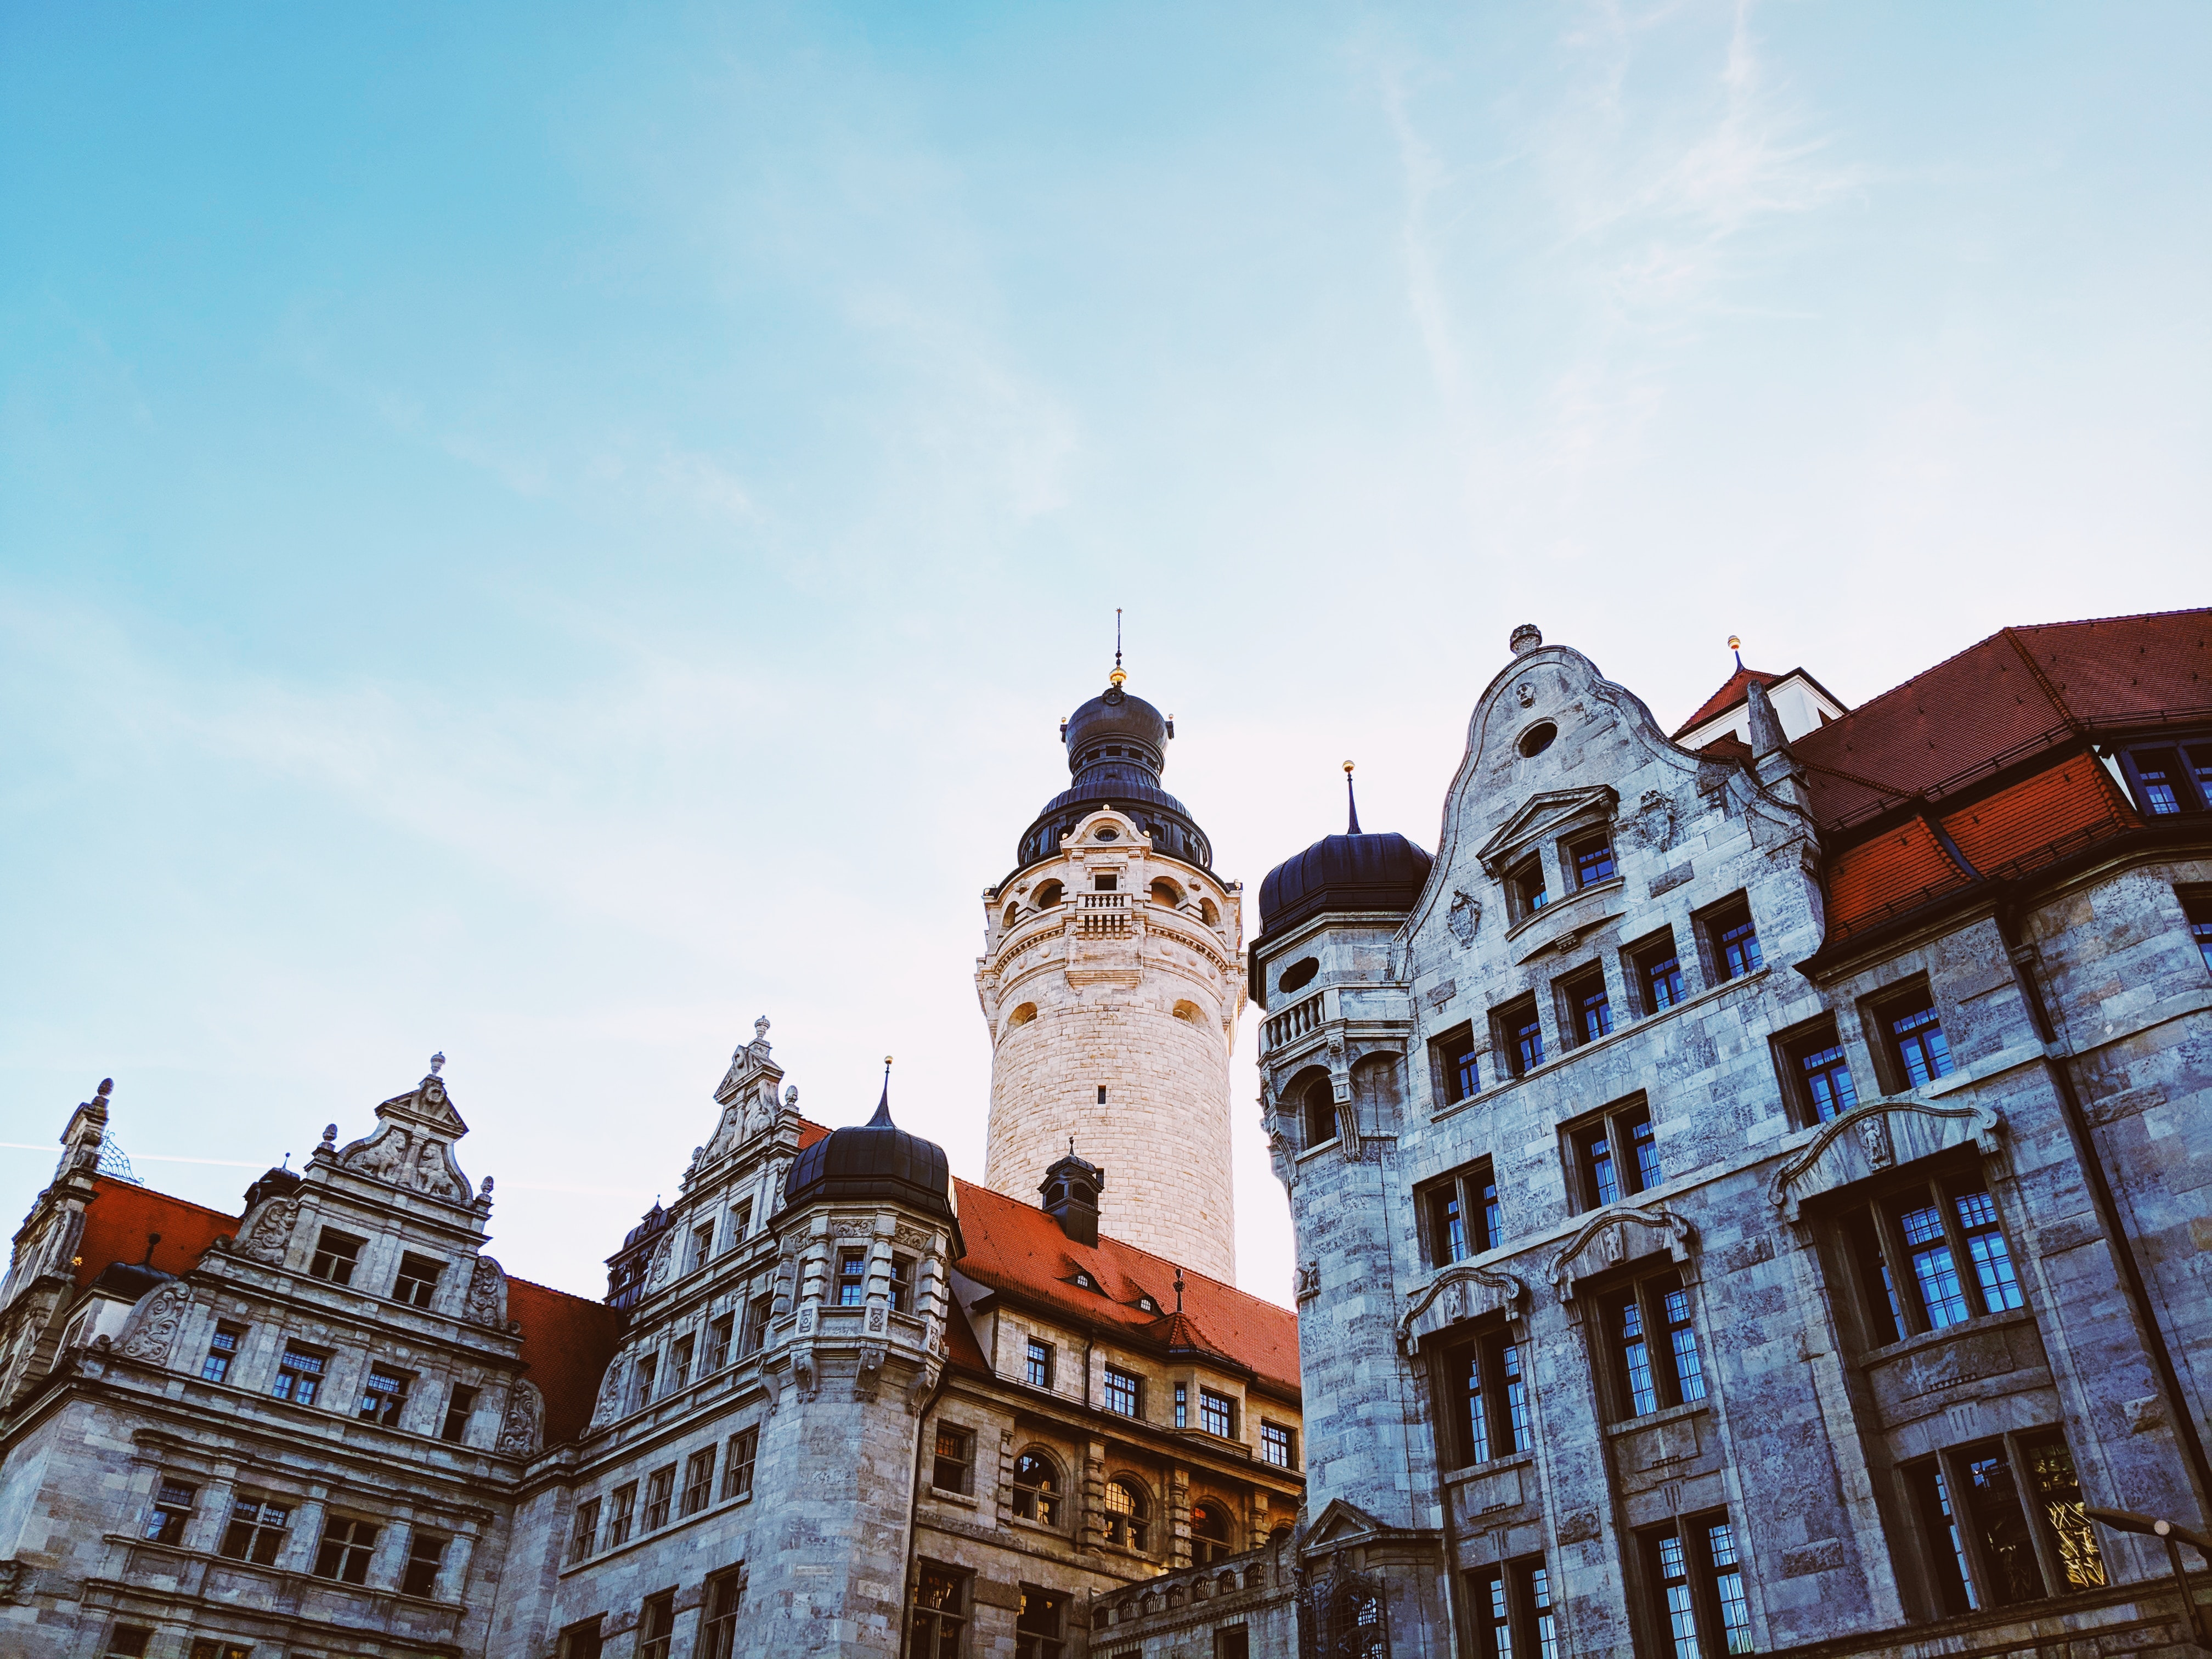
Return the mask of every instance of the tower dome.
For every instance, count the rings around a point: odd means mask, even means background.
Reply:
[[[1433,863],[1431,854],[1399,833],[1363,833],[1352,793],[1352,764],[1346,763],[1349,823],[1346,834],[1327,836],[1272,869],[1262,881],[1258,902],[1260,930],[1250,948],[1250,982],[1256,998],[1266,1005],[1266,963],[1273,947],[1290,932],[1317,916],[1343,913],[1405,913],[1413,908],[1428,880]]]
[[[884,1091],[872,1118],[864,1126],[842,1127],[800,1151],[786,1179],[784,1201],[787,1207],[812,1200],[846,1203],[883,1200],[954,1221],[947,1156],[939,1145],[896,1127],[888,1109],[888,1060]]]
[[[1121,811],[1135,820],[1158,851],[1206,868],[1211,867],[1211,844],[1184,804],[1160,787],[1167,743],[1174,737],[1174,725],[1155,706],[1124,689],[1125,674],[1117,667],[1106,690],[1081,705],[1061,726],[1072,786],[1048,801],[1024,830],[1018,848],[1017,872],[1054,855],[1064,838],[1088,815],[1103,808]]]

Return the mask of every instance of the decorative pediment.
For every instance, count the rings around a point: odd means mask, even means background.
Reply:
[[[1526,1312],[1527,1290],[1524,1282],[1515,1275],[1462,1262],[1445,1268],[1425,1285],[1409,1293],[1409,1304],[1395,1323],[1400,1351],[1409,1355],[1418,1352],[1423,1340],[1462,1322],[1502,1312],[1516,1316]]]
[[[1544,793],[1531,797],[1478,849],[1477,857],[1489,875],[1499,878],[1531,846],[1583,824],[1611,821],[1620,797],[1611,786],[1599,785],[1589,788]]]
[[[1679,1263],[1688,1265],[1698,1242],[1693,1224],[1664,1202],[1648,1206],[1614,1206],[1592,1213],[1553,1257],[1547,1273],[1561,1303],[1572,1302],[1577,1280],[1607,1271],[1626,1261],[1664,1249]]]
[[[348,1172],[458,1205],[469,1205],[475,1189],[454,1161],[450,1143],[427,1129],[388,1120],[374,1134],[350,1144],[337,1153],[337,1164]]]
[[[2004,1126],[1996,1111],[1980,1104],[1937,1105],[1906,1097],[1867,1103],[1832,1120],[1804,1147],[1778,1166],[1770,1188],[1770,1200],[1794,1222],[1804,1200],[1958,1146],[1974,1143],[1987,1155],[2001,1156]]]
[[[754,1022],[755,1037],[751,1042],[739,1045],[733,1052],[730,1066],[715,1091],[715,1099],[726,1107],[755,1091],[753,1086],[765,1079],[769,1101],[774,1101],[775,1086],[783,1074],[771,1060],[771,1046],[766,1037],[771,1024],[764,1015]]]
[[[1309,1528],[1301,1540],[1301,1551],[1310,1553],[1332,1548],[1393,1533],[1395,1529],[1346,1499],[1339,1498],[1332,1500]]]

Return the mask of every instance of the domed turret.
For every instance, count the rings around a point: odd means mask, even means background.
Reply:
[[[1413,908],[1432,869],[1432,855],[1399,833],[1363,833],[1352,793],[1352,763],[1346,763],[1349,817],[1346,833],[1325,836],[1271,870],[1262,882],[1259,896],[1260,932],[1250,947],[1250,983],[1256,999],[1266,1004],[1265,963],[1272,947],[1292,929],[1322,915],[1350,912],[1406,912]]]
[[[883,1096],[873,1116],[866,1126],[842,1127],[800,1152],[789,1170],[785,1185],[786,1207],[813,1200],[854,1202],[883,1200],[954,1221],[947,1156],[937,1144],[896,1127],[888,1109],[888,1059]]]
[[[1048,803],[1024,833],[1018,849],[1017,872],[1054,854],[1063,837],[1091,812],[1107,807],[1126,813],[1140,823],[1156,850],[1203,868],[1211,868],[1211,845],[1184,805],[1158,785],[1164,769],[1165,745],[1174,736],[1174,723],[1151,703],[1124,690],[1125,674],[1117,665],[1104,692],[1081,705],[1060,726],[1073,785]]]

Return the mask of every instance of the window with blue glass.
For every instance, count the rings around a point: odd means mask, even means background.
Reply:
[[[2206,967],[2212,969],[2212,889],[2185,888],[2178,890],[2191,936]]]
[[[1631,976],[1640,1006],[1640,1013],[1648,1018],[1679,1004],[1685,997],[1685,985],[1677,951],[1670,931],[1632,950],[1628,955],[1632,968]]]
[[[1806,1126],[1831,1121],[1857,1106],[1856,1091],[1846,1053],[1841,1043],[1832,1018],[1824,1018],[1784,1038],[1780,1045],[1784,1087],[1800,1124]]]
[[[1711,1659],[1755,1650],[1744,1582],[1742,1557],[1734,1523],[1722,1512],[1674,1523],[1644,1535],[1644,1562],[1651,1583],[1660,1650],[1675,1659]]]
[[[1571,841],[1566,846],[1567,859],[1575,872],[1577,890],[1585,889],[1612,879],[1617,874],[1613,848],[1607,836],[1599,833]]]
[[[1478,1648],[1484,1659],[1558,1659],[1560,1650],[1552,1587],[1547,1568],[1540,1557],[1475,1570],[1470,1574],[1477,1616]]]
[[[1480,1063],[1473,1026],[1466,1024],[1435,1039],[1436,1077],[1443,1100],[1448,1105],[1472,1098],[1480,1091]]]
[[[1660,1183],[1664,1177],[1649,1108],[1640,1099],[1607,1110],[1567,1129],[1572,1194],[1580,1210],[1596,1209]]]
[[[1440,1398],[1452,1414],[1440,1439],[1443,1449],[1455,1459],[1455,1467],[1464,1467],[1530,1450],[1533,1445],[1533,1427],[1521,1348],[1507,1330],[1496,1329],[1460,1340],[1442,1351]]]
[[[1690,1295],[1677,1273],[1670,1272],[1642,1279],[1598,1299],[1611,1364],[1612,1415],[1620,1419],[1703,1401],[1706,1394],[1705,1370],[1693,1322]]]
[[[1608,991],[1601,965],[1594,963],[1560,981],[1559,990],[1564,1025],[1575,1046],[1582,1046],[1610,1035],[1613,1026]]]
[[[1941,1178],[1919,1177],[1844,1214],[1838,1222],[1870,1337],[1875,1346],[2024,1306],[2024,1294],[1994,1201],[1978,1174]]]
[[[2137,805],[2146,817],[2157,819],[2203,811],[2212,805],[2212,743],[2189,743],[2131,749],[2124,752],[2123,769],[2128,775]]]
[[[1764,967],[1763,953],[1747,901],[1739,896],[1711,909],[1704,919],[1716,979],[1723,981],[1740,977]]]
[[[1516,922],[1525,921],[1542,909],[1548,902],[1547,879],[1540,855],[1531,855],[1509,872],[1505,884],[1512,920]]]
[[[1543,1065],[1546,1058],[1544,1037],[1535,998],[1533,994],[1522,997],[1500,1009],[1492,1016],[1496,1036],[1495,1047],[1504,1066],[1516,1079]]]
[[[1431,1266],[1438,1267],[1497,1247],[1501,1241],[1498,1189],[1492,1163],[1486,1158],[1416,1188],[1416,1206],[1424,1219]]]
[[[1954,1068],[1949,1046],[1929,991],[1924,984],[1899,998],[1883,1001],[1875,1011],[1881,1031],[1886,1032],[1897,1075],[1894,1080],[1900,1089],[1918,1088],[1949,1075]]]

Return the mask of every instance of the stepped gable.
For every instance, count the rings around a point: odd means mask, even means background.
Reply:
[[[94,1179],[94,1194],[87,1207],[74,1275],[77,1288],[88,1287],[111,1264],[137,1265],[148,1261],[148,1235],[160,1233],[161,1241],[154,1248],[150,1266],[159,1273],[176,1277],[191,1270],[217,1237],[235,1234],[240,1218],[131,1182],[102,1176]]]
[[[1183,1320],[1176,1321],[1175,1263],[1103,1234],[1095,1248],[1070,1240],[1054,1218],[1039,1208],[955,1178],[965,1253],[955,1265],[959,1273],[988,1288],[1045,1304],[1070,1320],[1113,1330],[1138,1346],[1161,1347],[1173,1340],[1239,1365],[1273,1388],[1296,1394],[1299,1387],[1297,1318],[1291,1311],[1186,1269]],[[1086,1291],[1070,1282],[1079,1269],[1091,1274],[1101,1291]],[[1164,1313],[1154,1314],[1136,1304],[1139,1294],[1148,1295]]]
[[[577,1438],[589,1424],[603,1374],[618,1347],[624,1321],[622,1312],[601,1302],[571,1295],[510,1274],[507,1277],[507,1316],[521,1325],[527,1376],[544,1398],[544,1443],[549,1447]]]

